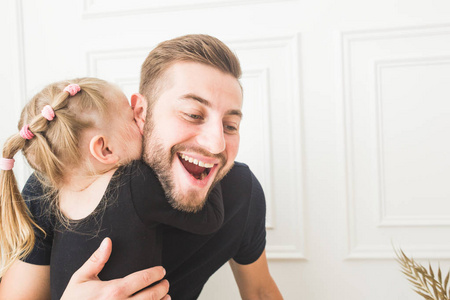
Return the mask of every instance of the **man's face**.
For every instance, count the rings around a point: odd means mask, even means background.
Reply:
[[[173,206],[178,209],[191,212],[201,209],[210,191],[214,186],[232,167],[239,148],[239,127],[241,119],[242,97],[242,90],[237,79],[214,68],[199,63],[187,62],[177,62],[166,71],[159,95],[151,110],[147,115],[144,136],[144,159],[156,172]]]

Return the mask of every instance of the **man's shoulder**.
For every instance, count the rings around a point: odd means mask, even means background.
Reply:
[[[143,180],[145,181],[147,177],[155,178],[157,176],[156,175],[151,167],[147,165],[144,161],[140,160],[134,160],[122,168],[121,172],[119,173],[124,177],[128,177],[133,179],[134,180],[138,179]]]
[[[243,169],[241,170],[246,169],[250,170],[248,165],[244,163],[235,161],[234,164],[233,168],[231,169],[238,169],[236,170]]]
[[[165,194],[160,182],[154,170],[143,161],[141,160],[135,160],[130,163],[124,167],[121,173],[122,178],[122,182],[130,187],[129,192],[130,192],[129,196],[137,197],[137,199],[148,199],[148,193],[152,192],[152,197],[156,197],[157,195],[164,196]]]
[[[234,176],[243,174],[247,174],[247,175],[251,174],[251,171],[248,165],[244,163],[240,162],[234,162],[234,165],[226,176],[227,177],[229,177],[229,175]]]
[[[227,183],[233,184],[240,183],[240,185],[243,184],[250,184],[251,182],[252,173],[248,165],[245,164],[240,162],[235,162],[233,166],[230,170],[225,176],[222,180],[222,183],[229,184]]]
[[[124,170],[133,170],[137,169],[142,170],[146,172],[147,172],[152,169],[143,161],[141,160],[133,160],[123,167]]]
[[[221,182],[222,186],[222,190],[230,190],[234,192],[234,194],[238,192],[247,194],[249,196],[255,192],[255,189],[259,190],[261,187],[259,182],[251,170],[249,166],[244,163],[236,162],[232,168],[222,180]]]

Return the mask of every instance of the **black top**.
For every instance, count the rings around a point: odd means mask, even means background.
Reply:
[[[231,258],[241,264],[248,264],[257,260],[265,248],[265,202],[261,186],[246,165],[237,162],[228,175],[216,186],[207,203],[213,203],[216,196],[223,200],[225,221],[217,232],[199,232],[206,227],[211,212],[205,213],[200,223],[190,221],[190,224],[204,224],[196,228],[191,228],[195,233],[187,232],[185,227],[186,219],[193,215],[174,211],[166,201],[152,201],[163,194],[160,185],[151,169],[140,163],[136,163],[125,172],[129,180],[122,181],[125,176],[121,176],[117,200],[108,201],[104,213],[95,213],[75,225],[74,229],[69,231],[42,212],[46,206],[36,197],[42,194],[42,190],[33,177],[29,179],[23,193],[38,224],[44,228],[48,234],[45,238],[38,233],[38,241],[32,254],[25,260],[30,263],[45,265],[51,264],[52,298],[59,299],[71,276],[89,257],[96,249],[104,237],[111,236],[113,243],[113,252],[100,277],[105,280],[124,276],[132,272],[160,264],[160,257],[154,243],[162,243],[162,265],[166,268],[172,299],[197,299],[205,283],[212,274]],[[169,216],[172,221],[170,225],[161,225],[160,222],[169,223],[164,216]],[[60,274],[68,274],[62,279]],[[108,213],[115,210],[115,214]],[[155,206],[154,202],[160,203]]]

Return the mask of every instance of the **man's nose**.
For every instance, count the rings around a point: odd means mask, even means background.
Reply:
[[[226,144],[224,134],[223,126],[222,122],[209,122],[202,125],[201,133],[197,137],[197,142],[206,150],[213,154],[219,154],[225,150]]]

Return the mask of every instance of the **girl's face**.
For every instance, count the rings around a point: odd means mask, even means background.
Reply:
[[[114,98],[110,98],[109,101],[111,109],[109,120],[105,120],[104,126],[110,134],[109,134],[116,149],[112,149],[119,158],[119,162],[127,162],[141,158],[142,146],[142,136],[135,121],[133,110],[126,97],[121,91],[111,93]]]

